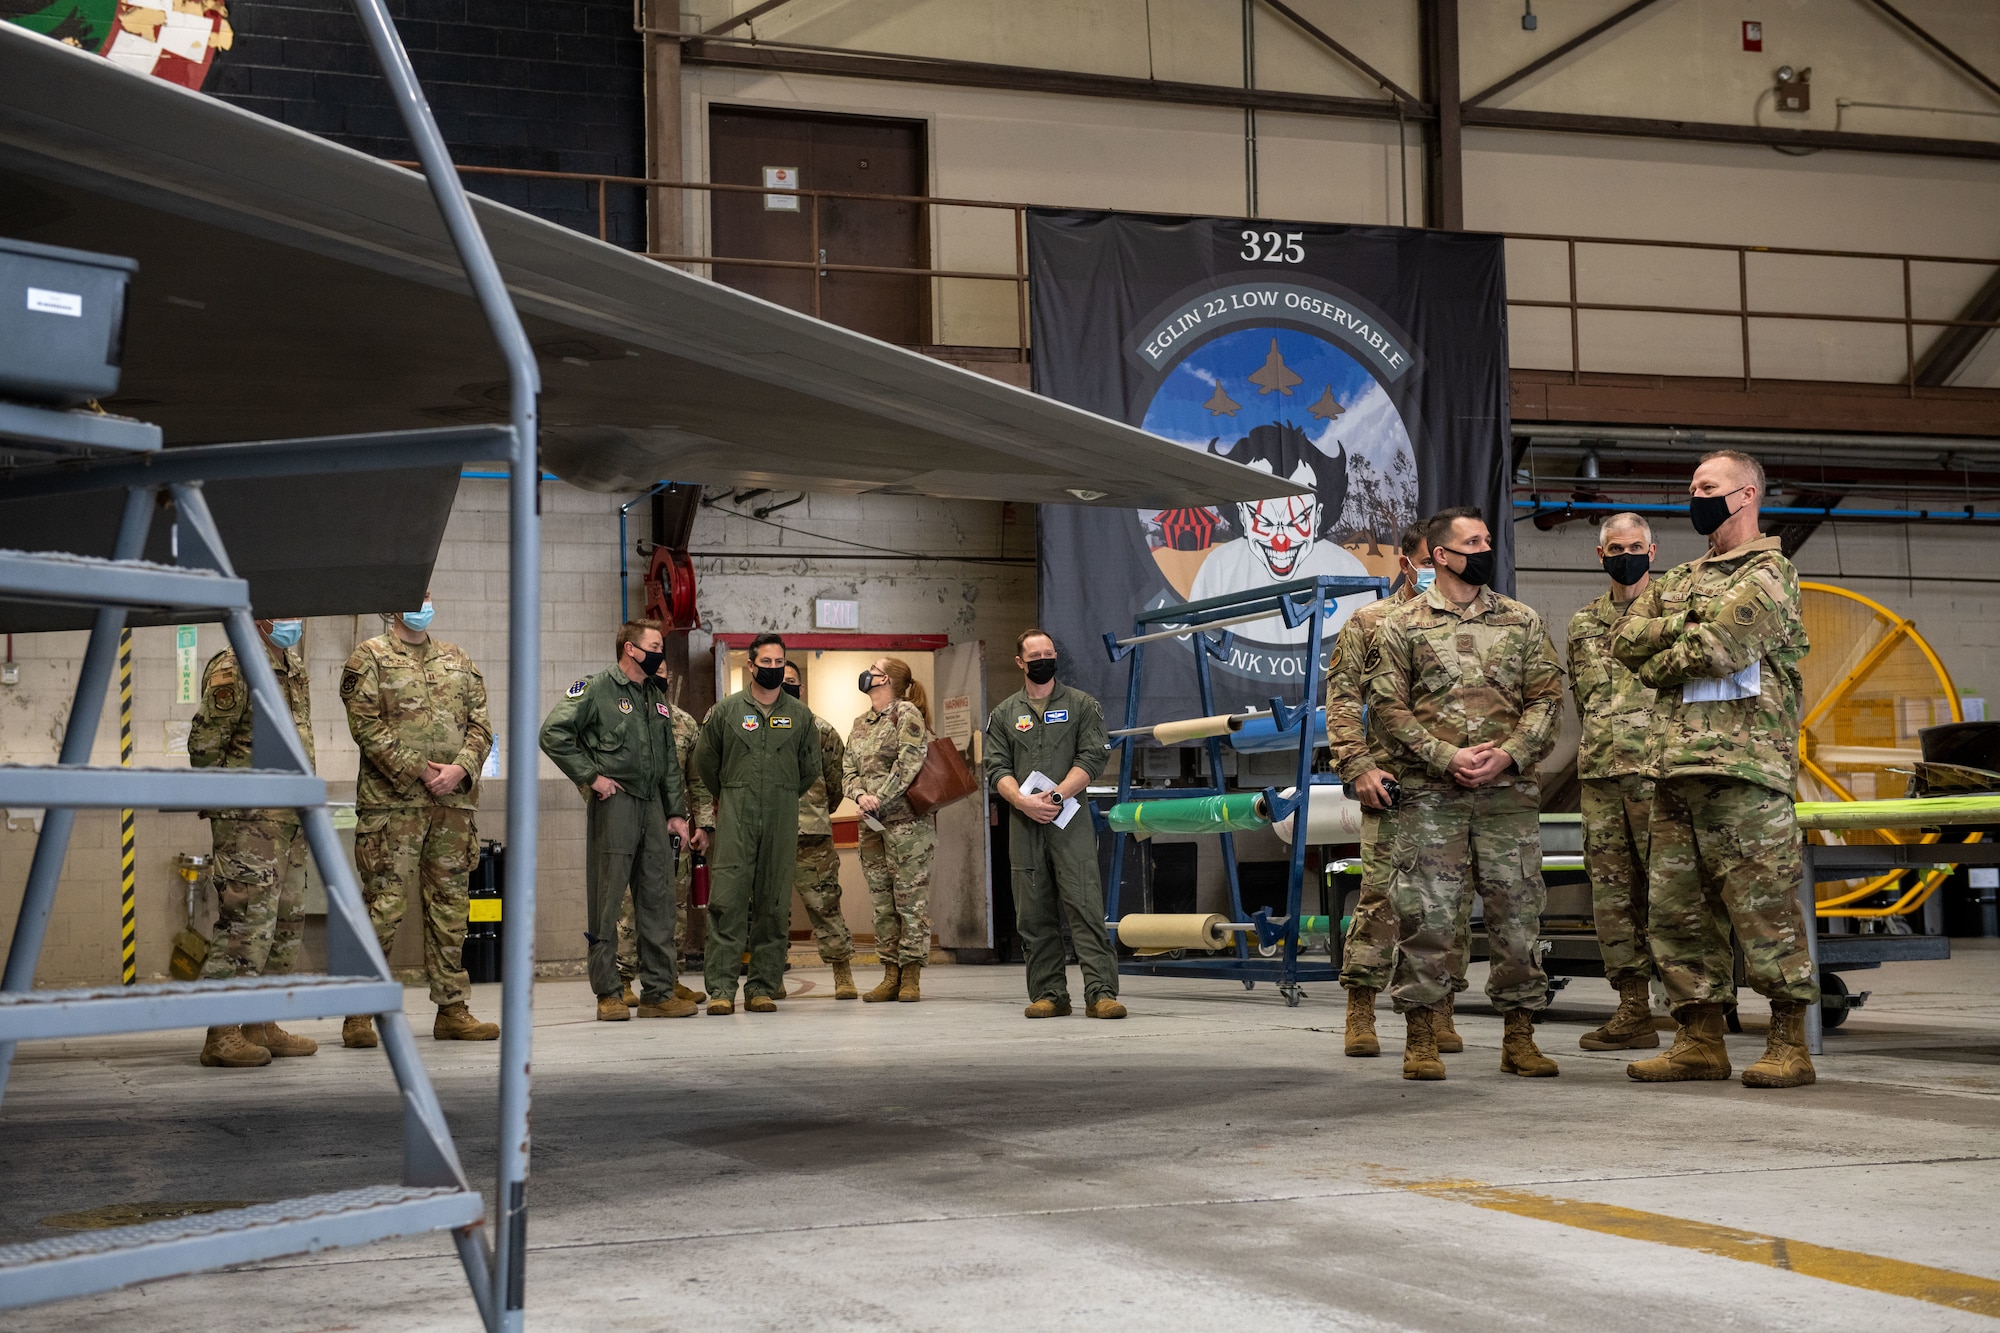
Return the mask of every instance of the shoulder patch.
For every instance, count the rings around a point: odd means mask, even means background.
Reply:
[[[1362,663],[1364,671],[1372,673],[1380,667],[1382,660],[1382,651],[1379,643],[1371,641],[1366,650]]]
[[[1748,604],[1740,604],[1733,610],[1733,618],[1738,625],[1746,627],[1755,624],[1759,617],[1758,607]]]
[[[566,692],[566,698],[579,698],[585,693],[588,683],[587,679],[578,679]]]
[[[232,684],[217,684],[210,692],[210,701],[215,710],[228,711],[235,707],[237,700],[236,687]]]
[[[351,697],[355,692],[360,682],[360,673],[352,667],[343,672],[340,688],[340,693],[343,698]]]

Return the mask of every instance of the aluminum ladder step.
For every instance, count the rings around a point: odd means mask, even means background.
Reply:
[[[118,560],[62,553],[0,550],[0,600],[41,602],[89,606],[117,606],[138,610],[226,610],[249,606],[248,582],[212,571],[134,560]]]
[[[180,1275],[408,1235],[470,1226],[482,1220],[485,1209],[480,1194],[462,1189],[382,1186],[334,1192],[139,1225],[84,1232],[0,1247],[0,1308],[12,1308],[89,1294]]]
[[[0,766],[0,807],[29,808],[198,809],[280,808],[297,809],[326,804],[325,780],[315,774],[242,768],[170,769],[71,766]]]
[[[401,1011],[404,993],[398,981],[364,977],[279,975],[251,978],[0,993],[0,1042],[56,1039],[185,1028],[198,1028]]]

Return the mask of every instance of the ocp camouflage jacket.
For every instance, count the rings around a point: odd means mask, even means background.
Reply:
[[[883,712],[867,711],[855,719],[844,753],[844,781],[850,795],[874,795],[883,802],[875,817],[884,824],[907,823],[917,817],[907,803],[906,792],[921,770],[932,738],[919,707],[906,700],[896,700]]]
[[[1654,777],[1717,776],[1749,781],[1790,794],[1797,782],[1802,679],[1798,664],[1810,647],[1802,621],[1797,574],[1776,537],[1763,537],[1727,552],[1706,556],[1663,573],[1628,607],[1613,631],[1613,653],[1658,693],[1648,736],[1648,770]],[[1688,681],[1730,676],[1754,664],[1760,664],[1759,693],[1747,698],[1691,702],[1683,697]]]
[[[1364,695],[1363,663],[1382,616],[1402,605],[1404,600],[1394,595],[1365,604],[1353,612],[1336,636],[1333,659],[1327,675],[1325,703],[1328,739],[1333,769],[1349,788],[1367,771],[1389,768],[1388,740],[1377,725],[1372,725]]]
[[[492,742],[483,677],[467,655],[454,645],[428,637],[422,644],[406,645],[392,632],[365,641],[356,648],[343,669],[340,691],[352,734],[360,750],[356,800],[357,810],[415,808],[432,805],[477,810],[480,774]],[[453,792],[434,798],[422,781],[428,762],[460,765],[468,775]]]
[[[831,814],[841,805],[845,795],[843,783],[844,744],[834,725],[815,714],[814,719],[822,750],[821,775],[801,798],[799,814],[799,836],[830,836],[832,832]]]
[[[1623,609],[1608,591],[1573,614],[1569,627],[1568,640],[1570,681],[1582,730],[1577,759],[1579,779],[1606,779],[1646,772],[1648,737],[1656,693],[1641,682],[1632,670],[1616,659],[1611,650],[1611,632]]]
[[[192,768],[251,766],[255,712],[235,651],[226,649],[212,657],[204,669],[201,701],[190,727],[188,751]],[[279,649],[266,642],[265,650],[286,700],[309,762],[315,763],[307,669],[298,647]],[[299,823],[296,809],[211,810],[199,812],[205,818],[265,820],[288,823]]]
[[[1459,749],[1482,743],[1496,744],[1513,758],[1519,781],[1534,781],[1538,764],[1554,744],[1564,676],[1540,616],[1526,605],[1485,588],[1462,612],[1435,587],[1382,616],[1363,663],[1368,703],[1389,741],[1390,767],[1404,786],[1455,787],[1447,766]]]

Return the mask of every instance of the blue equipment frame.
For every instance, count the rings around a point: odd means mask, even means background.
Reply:
[[[1147,611],[1135,616],[1133,636],[1123,639],[1106,632],[1103,643],[1112,662],[1127,661],[1129,670],[1124,727],[1139,728],[1145,640],[1165,627],[1183,626],[1194,654],[1203,716],[1216,715],[1210,659],[1227,659],[1235,639],[1232,631],[1216,622],[1239,623],[1276,613],[1291,628],[1309,624],[1307,659],[1300,703],[1293,705],[1274,695],[1268,701],[1276,731],[1299,731],[1297,766],[1292,798],[1268,786],[1262,793],[1274,823],[1302,810],[1311,786],[1339,786],[1336,776],[1312,774],[1313,751],[1320,740],[1313,725],[1322,692],[1326,620],[1342,596],[1371,592],[1386,597],[1390,580],[1376,577],[1317,576]],[[1245,934],[1235,934],[1234,955],[1191,959],[1121,959],[1121,975],[1192,976],[1236,979],[1249,991],[1260,981],[1274,982],[1289,1007],[1303,999],[1302,981],[1335,980],[1339,971],[1334,963],[1301,962],[1298,955],[1306,847],[1305,829],[1299,827],[1291,845],[1285,913],[1276,917],[1262,907],[1251,917],[1244,914],[1233,833],[1219,833],[1232,921],[1255,923],[1260,947],[1283,943],[1277,958],[1252,957]],[[1171,799],[1194,799],[1228,794],[1222,767],[1222,737],[1208,737],[1203,743],[1210,783],[1206,788],[1171,788]],[[1107,897],[1107,928],[1116,935],[1126,839],[1132,835],[1114,832]],[[1117,802],[1131,800],[1136,735],[1113,738],[1124,750],[1120,757]],[[1093,818],[1103,828],[1101,813],[1092,805]]]

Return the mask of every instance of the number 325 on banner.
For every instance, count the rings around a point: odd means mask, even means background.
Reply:
[[[1254,262],[1301,264],[1305,258],[1305,252],[1302,245],[1303,233],[1279,233],[1275,231],[1260,232],[1253,230],[1245,230],[1240,233],[1245,246],[1239,257]]]

